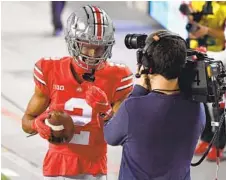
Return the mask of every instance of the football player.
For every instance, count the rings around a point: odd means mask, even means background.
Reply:
[[[43,172],[45,179],[69,178],[74,179],[86,179],[93,180],[106,179],[107,169],[107,146],[103,134],[103,124],[101,119],[105,119],[112,115],[118,108],[120,104],[127,96],[131,92],[133,85],[133,75],[126,65],[111,63],[106,60],[111,57],[112,49],[115,42],[114,35],[114,27],[111,19],[104,10],[94,6],[85,6],[78,11],[71,14],[68,19],[65,33],[65,37],[70,56],[57,59],[41,59],[35,64],[34,69],[35,92],[31,98],[22,120],[22,126],[24,131],[31,134],[37,132],[43,138],[48,140],[51,135],[51,129],[45,124],[45,120],[48,116],[46,109],[50,109],[58,106],[72,117],[75,127],[75,132],[72,140],[68,143],[64,143],[58,144],[50,143],[49,148],[44,160],[43,168]],[[86,97],[87,88],[92,89],[91,84],[103,90],[106,95],[104,103],[98,105],[97,109],[93,109],[87,104]],[[98,102],[102,96],[95,97]],[[99,115],[100,109],[102,113]],[[98,89],[94,88],[94,91]]]

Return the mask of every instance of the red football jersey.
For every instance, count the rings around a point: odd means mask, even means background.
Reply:
[[[43,169],[44,176],[74,176],[80,174],[107,174],[107,160],[106,156],[107,148],[103,133],[103,124],[100,124],[97,118],[97,114],[85,101],[85,88],[75,80],[70,68],[72,65],[74,60],[70,57],[65,57],[58,60],[50,59],[41,59],[35,64],[34,71],[34,79],[35,83],[43,93],[49,96],[51,101],[49,107],[60,106],[64,110],[72,117],[75,127],[75,133],[69,144],[54,145],[50,143],[48,152],[44,160]],[[111,104],[123,99],[131,92],[133,85],[133,77],[132,73],[125,65],[106,62],[105,67],[95,72],[95,80],[93,84],[103,90],[107,95],[108,99]],[[75,71],[80,72],[77,66],[77,70]]]

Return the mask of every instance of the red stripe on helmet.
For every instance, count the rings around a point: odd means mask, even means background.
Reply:
[[[103,31],[101,19],[101,13],[100,9],[95,6],[93,6],[93,7],[95,11],[94,13],[95,13],[96,18],[97,22],[94,22],[98,24],[96,24],[97,28],[97,37],[98,39],[102,39],[102,32],[103,34],[102,30]]]

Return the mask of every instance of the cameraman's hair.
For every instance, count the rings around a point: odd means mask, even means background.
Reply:
[[[158,40],[159,41],[154,41],[149,47],[147,50],[147,55],[151,57],[154,64],[154,65],[153,69],[155,74],[159,74],[163,76],[168,80],[177,78],[179,76],[186,59],[186,46],[185,42],[181,39],[177,37],[163,37]],[[158,36],[159,32],[160,33],[168,32],[165,30],[160,30],[156,32],[149,35],[146,41],[147,43],[153,40],[153,38],[156,34]]]

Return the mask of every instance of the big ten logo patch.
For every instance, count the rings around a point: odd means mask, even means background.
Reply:
[[[64,85],[58,85],[54,84],[53,87],[54,90],[64,91],[65,90]]]

